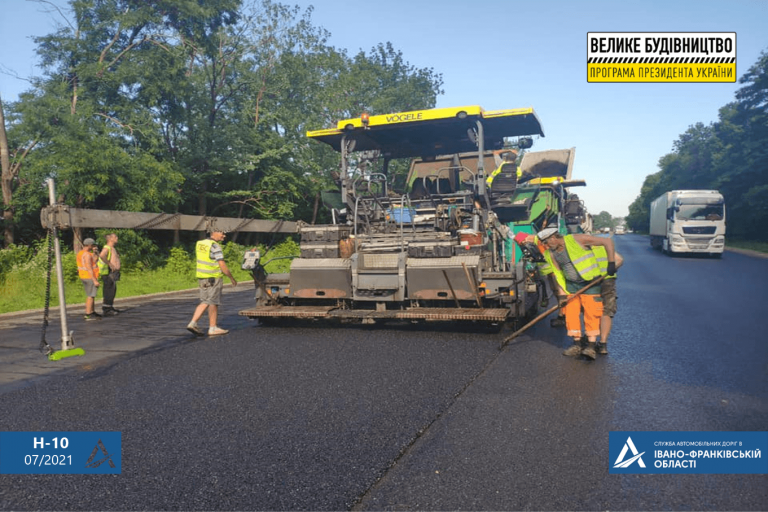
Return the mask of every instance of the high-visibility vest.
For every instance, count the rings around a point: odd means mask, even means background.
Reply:
[[[98,256],[97,261],[99,273],[103,275],[109,274],[110,270],[108,263],[104,263],[100,257]],[[107,262],[111,261],[112,252],[112,248],[107,245],[106,247],[108,252],[107,253]]]
[[[514,162],[501,162],[503,163],[491,173],[486,179],[486,186],[492,188],[492,183],[495,177],[502,172],[504,166],[509,165],[514,165]],[[518,165],[516,173],[518,179],[521,177],[522,171]]]
[[[606,279],[615,279],[616,275],[615,274],[611,276],[607,274],[608,261],[607,252],[604,246],[599,246],[597,245],[592,247],[592,250],[598,263],[602,275],[606,275]]]
[[[214,261],[210,256],[211,246],[216,242],[211,239],[206,239],[197,242],[196,247],[196,277],[199,279],[209,278],[213,277],[216,278],[223,277],[224,273],[219,266],[218,262]]]
[[[553,273],[556,270],[548,259],[547,261],[545,256],[545,261],[537,263],[539,271],[541,275],[548,275]],[[539,240],[537,236],[535,236],[534,241],[538,248],[541,254],[544,255],[547,251],[546,247]]]
[[[89,249],[83,249],[77,254],[76,259],[78,267],[78,274],[80,279],[84,279],[99,278],[99,267],[93,264],[93,256]],[[89,275],[89,270],[92,272],[93,276]],[[86,261],[86,255],[88,255],[87,262]]]
[[[602,275],[600,267],[592,251],[584,248],[574,239],[572,235],[565,235],[564,237],[566,251],[577,272],[582,279],[586,281],[590,281]],[[552,267],[552,271],[559,285],[563,290],[567,290],[566,285],[566,280],[563,271],[554,265],[552,259],[551,251],[547,250],[544,254],[545,261]]]

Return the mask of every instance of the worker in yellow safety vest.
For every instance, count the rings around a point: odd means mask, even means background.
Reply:
[[[103,291],[102,312],[103,316],[111,316],[121,313],[118,309],[114,308],[114,301],[117,289],[117,283],[120,279],[121,263],[120,255],[115,246],[118,241],[118,237],[116,233],[111,233],[106,235],[106,243],[98,257],[98,264],[99,272],[103,282]]]
[[[220,328],[217,324],[218,318],[218,307],[221,303],[221,296],[223,288],[223,278],[226,274],[234,287],[237,283],[224,261],[223,252],[220,244],[226,237],[223,231],[213,230],[207,239],[198,241],[196,245],[196,275],[198,283],[200,303],[197,307],[187,328],[192,333],[202,337],[205,333],[198,327],[197,323],[207,309],[209,320],[208,336],[213,336],[227,334],[228,330]]]
[[[494,178],[502,172],[506,166],[514,166],[517,157],[517,153],[510,150],[506,150],[502,155],[502,161],[500,165],[492,172],[487,176],[486,181],[486,185],[488,188],[492,188]],[[521,176],[521,169],[517,166],[516,174],[518,181]]]
[[[580,295],[570,298],[576,291],[602,275],[615,275],[616,269],[615,250],[612,239],[579,234],[562,236],[555,228],[548,228],[539,232],[537,236],[546,249],[543,255],[556,280],[559,302],[564,305],[567,334],[573,338],[573,345],[562,354],[570,356],[583,355],[594,360],[597,354],[596,345],[597,338],[600,334],[601,321],[603,314],[603,304],[600,285],[593,286]],[[602,269],[592,249],[598,245],[604,248],[607,263]],[[583,309],[584,315],[584,333],[587,339],[586,345],[582,347],[581,313]]]
[[[600,340],[597,346],[598,353],[602,355],[608,355],[607,345],[612,326],[612,320],[617,311],[616,274],[608,275],[608,258],[606,248],[600,245],[594,245],[590,248],[594,254],[602,275],[606,276],[600,285],[600,293],[603,304],[603,314],[600,320]],[[556,292],[559,286],[554,274],[556,268],[545,260],[537,265],[540,275],[550,277],[550,288]],[[541,253],[545,253],[546,249],[536,236],[519,232],[514,238],[519,244],[528,243],[535,244]],[[560,327],[565,325],[565,314],[562,307],[558,312],[558,317],[550,321],[551,327]],[[615,268],[619,269],[623,264],[624,260],[621,254],[614,250],[615,260]],[[583,241],[582,234],[574,235]]]

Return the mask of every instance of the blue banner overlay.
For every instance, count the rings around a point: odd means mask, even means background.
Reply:
[[[0,474],[121,474],[121,432],[0,432]]]
[[[708,431],[674,432],[664,431],[625,431],[609,433],[609,473],[614,474],[768,474],[768,432],[750,432],[732,431],[728,432]]]

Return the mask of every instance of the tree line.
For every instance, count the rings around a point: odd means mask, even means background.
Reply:
[[[718,189],[725,197],[727,230],[732,237],[744,240],[767,242],[768,238],[768,53],[764,50],[756,63],[738,80],[743,86],[737,90],[734,101],[719,109],[718,121],[706,125],[696,122],[674,142],[672,152],[663,156],[659,162],[659,171],[646,177],[639,195],[629,208],[628,227],[636,231],[649,232],[649,204],[664,192],[677,189]]]
[[[433,108],[442,89],[442,75],[429,68],[413,67],[389,41],[351,55],[328,44],[329,32],[312,23],[312,7],[304,10],[268,0],[69,0],[67,12],[57,10],[62,22],[56,33],[34,39],[44,75],[31,79],[31,87],[15,102],[0,104],[4,244],[30,244],[46,236],[39,219],[40,209],[48,203],[45,179],[55,177],[60,201],[73,207],[250,218],[324,221],[320,192],[335,188],[339,159],[329,147],[308,141],[306,131],[334,126],[337,120],[360,115]]]

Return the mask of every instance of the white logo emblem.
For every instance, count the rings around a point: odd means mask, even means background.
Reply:
[[[637,461],[639,466],[642,468],[647,468],[641,457],[645,452],[639,453],[631,439],[629,436],[619,456],[614,465],[614,468],[628,468],[633,462]],[[628,450],[631,450],[633,456],[625,461],[624,458]]]

